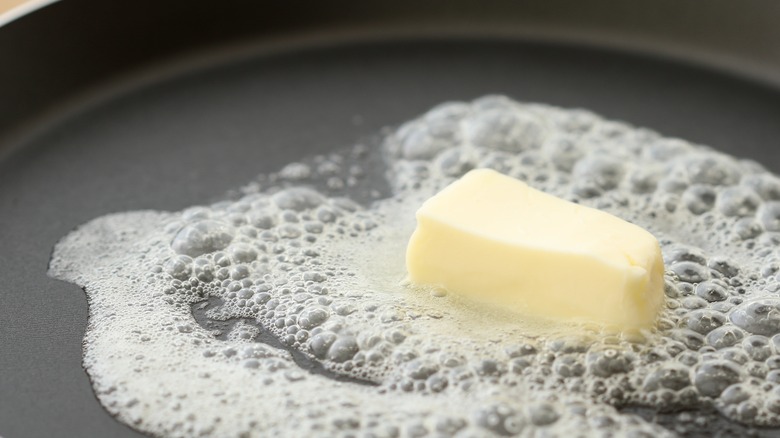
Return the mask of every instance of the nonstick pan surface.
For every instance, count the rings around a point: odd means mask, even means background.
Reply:
[[[144,209],[174,210],[214,199],[256,176],[308,155],[353,145],[447,100],[466,100],[490,93],[506,94],[519,100],[582,108],[758,161],[774,171],[780,171],[780,91],[780,55],[772,50],[779,10],[767,2],[744,2],[736,11],[723,2],[712,2],[711,9],[697,11],[693,2],[658,2],[658,10],[627,9],[618,2],[500,2],[485,8],[477,2],[434,2],[418,7],[407,1],[381,5],[374,12],[365,4],[321,2],[290,9],[267,2],[227,2],[218,6],[117,2],[71,1],[55,4],[0,28],[0,437],[75,436],[141,436],[113,419],[98,405],[81,364],[81,343],[87,319],[85,295],[75,286],[47,278],[46,269],[53,244],[76,226],[105,213]],[[743,427],[714,419],[701,435],[746,433]],[[656,419],[673,429],[675,417],[660,415]],[[767,437],[778,431],[758,430]],[[650,419],[656,414],[638,411]]]

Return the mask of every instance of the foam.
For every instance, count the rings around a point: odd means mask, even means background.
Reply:
[[[49,274],[83,286],[89,299],[90,321],[85,337],[84,364],[102,405],[125,424],[157,436],[363,435],[367,436],[601,434],[663,436],[675,433],[623,411],[625,406],[643,406],[660,411],[713,406],[730,419],[747,425],[780,426],[780,316],[778,243],[780,239],[780,180],[757,164],[582,111],[520,103],[490,95],[470,103],[445,103],[389,133],[380,147],[360,147],[287,165],[278,173],[260,176],[231,199],[178,212],[131,212],[99,217],[66,236],[55,248]],[[404,286],[404,246],[414,227],[414,211],[422,202],[469,169],[489,166],[549,193],[610,212],[652,231],[660,240],[667,266],[666,285],[667,305],[655,330],[620,334],[601,333],[597,327],[566,327],[522,318],[435,291]]]

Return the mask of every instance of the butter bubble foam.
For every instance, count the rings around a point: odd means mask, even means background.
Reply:
[[[289,164],[277,173],[260,176],[228,200],[175,212],[131,212],[99,217],[66,236],[55,248],[49,274],[82,286],[88,295],[90,318],[84,344],[84,364],[101,404],[126,425],[157,436],[471,436],[594,435],[669,436],[707,426],[714,408],[733,425],[780,427],[780,207],[780,180],[758,164],[579,110],[516,102],[502,96],[488,96],[469,103],[447,102],[387,134],[381,145],[365,146]],[[617,335],[591,327],[558,327],[489,309],[438,291],[412,289],[403,285],[405,244],[414,228],[414,211],[426,199],[470,169],[490,167],[554,195],[607,211],[652,231],[661,241],[666,267],[666,305],[655,330]],[[628,412],[628,406],[662,412],[685,410],[701,417],[670,430]]]

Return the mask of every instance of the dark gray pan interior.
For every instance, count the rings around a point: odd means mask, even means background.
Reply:
[[[421,9],[409,1],[373,10],[364,4],[321,2],[289,8],[276,2],[229,2],[216,6],[122,2],[94,2],[68,0],[0,29],[0,325],[0,436],[139,436],[113,419],[98,405],[79,361],[88,308],[79,288],[46,277],[46,267],[53,244],[70,230],[89,219],[111,212],[141,209],[173,210],[217,197],[254,176],[310,154],[348,146],[417,115],[438,102],[495,93],[568,107],[581,107],[758,161],[780,172],[780,92],[767,81],[780,77],[780,59],[766,39],[778,41],[777,8],[766,2],[744,2],[741,10],[731,10],[726,2],[712,2],[711,10],[696,11],[690,2],[658,2],[658,11],[629,10],[615,2],[547,2],[545,6],[522,2],[498,2],[486,8],[475,2],[432,2]],[[658,42],[643,45],[647,55],[593,44],[630,33],[629,28],[647,36],[666,31],[668,51]],[[728,65],[707,54],[729,52],[747,61]],[[691,41],[703,48],[684,61],[679,49]],[[493,22],[518,32],[485,33]],[[384,29],[364,38],[366,23]],[[572,39],[572,32],[594,38]],[[753,16],[753,26],[738,25]]]

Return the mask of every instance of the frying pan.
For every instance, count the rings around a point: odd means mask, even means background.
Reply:
[[[84,294],[76,287],[45,276],[52,246],[71,229],[88,220],[110,212],[144,209],[174,210],[213,199],[263,173],[305,156],[348,146],[417,115],[436,103],[494,93],[567,107],[580,107],[749,158],[780,172],[780,25],[780,2],[769,0],[720,1],[670,0],[648,2],[608,0],[495,1],[289,2],[223,0],[218,2],[62,0],[20,17],[6,17],[0,31],[0,435],[7,437],[70,436],[141,436],[108,415],[97,402],[80,362],[87,310]],[[746,428],[714,418],[699,435],[746,433]],[[638,410],[675,430],[674,417]],[[778,430],[756,430],[769,437]]]

